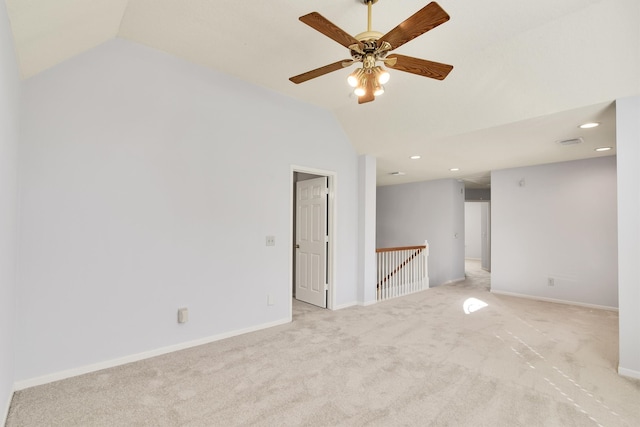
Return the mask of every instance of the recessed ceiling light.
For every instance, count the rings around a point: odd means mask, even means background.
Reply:
[[[409,157],[411,158],[409,159],[416,160],[421,158],[421,156],[419,155],[414,155]]]
[[[600,123],[596,122],[588,122],[590,123],[585,123],[579,126],[579,128],[586,129],[592,128],[596,127],[600,125]]]
[[[453,172],[461,170],[458,168],[450,168],[449,170]]]
[[[391,172],[390,175],[395,176],[401,176],[406,174],[403,172],[397,171],[395,172]]]
[[[595,151],[600,152],[608,151],[612,149],[612,147],[599,147],[595,149]]]

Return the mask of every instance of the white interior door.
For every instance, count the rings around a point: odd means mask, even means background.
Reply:
[[[296,182],[296,265],[295,292],[296,298],[311,304],[326,308],[327,272],[326,266],[327,244],[327,176],[313,179]]]

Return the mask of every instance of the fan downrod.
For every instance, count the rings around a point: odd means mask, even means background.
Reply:
[[[367,31],[357,34],[355,37],[358,41],[363,42],[370,40],[376,41],[381,38],[383,34],[377,31],[372,31],[372,5],[376,3],[379,0],[362,0],[363,4],[367,6],[368,8],[367,27]]]

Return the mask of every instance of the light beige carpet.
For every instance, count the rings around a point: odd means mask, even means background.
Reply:
[[[617,314],[613,312],[492,295],[488,292],[489,276],[470,263],[467,281],[428,290],[368,307],[356,307],[333,312],[295,302],[293,323],[107,370],[17,392],[12,403],[7,426],[233,426],[238,425],[295,426],[640,426],[640,382],[617,376]],[[463,304],[471,296],[489,305],[468,315],[463,310]]]

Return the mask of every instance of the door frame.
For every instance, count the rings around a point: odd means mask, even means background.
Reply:
[[[290,233],[289,270],[290,278],[289,282],[290,300],[290,314],[292,318],[293,310],[292,304],[293,296],[293,288],[295,285],[295,278],[293,274],[295,262],[294,248],[295,244],[295,213],[296,207],[295,192],[295,172],[304,173],[327,177],[328,193],[328,209],[327,214],[328,228],[327,267],[327,280],[328,286],[327,305],[327,309],[333,310],[336,305],[335,273],[336,257],[336,240],[335,236],[337,213],[337,172],[296,165],[291,165],[290,170],[290,210]]]
[[[487,272],[491,272],[491,200],[486,201],[481,201],[486,204],[481,205],[481,233],[483,232],[487,235],[483,238],[481,235],[481,268]]]
[[[480,258],[481,268],[487,272],[491,272],[491,200],[465,200],[465,222],[466,224],[467,212],[466,207],[468,203],[476,203],[480,205]],[[465,226],[465,238],[467,233],[467,231]],[[466,258],[466,247],[465,249],[465,260]],[[482,236],[486,233],[485,237]]]

